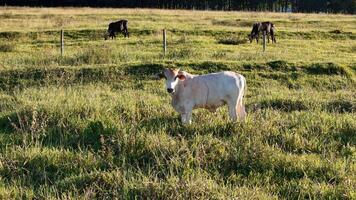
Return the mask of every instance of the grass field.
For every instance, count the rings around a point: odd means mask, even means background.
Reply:
[[[0,199],[251,199],[356,199],[356,15],[293,14],[246,12],[181,11],[171,10],[64,8],[30,8],[0,7]],[[247,80],[247,90],[245,100],[248,116],[244,123],[230,123],[225,106],[213,114],[205,110],[194,110],[192,125],[182,126],[178,115],[170,105],[170,97],[165,91],[163,80],[154,80],[154,75],[165,67],[177,67],[195,74],[231,70],[243,74]],[[254,21],[273,21],[277,30],[276,36],[277,44],[267,44],[267,51],[263,53],[261,44],[249,43],[246,38]],[[121,18],[128,19],[131,37],[104,41],[103,36],[109,22]],[[59,46],[59,29],[65,30],[65,55],[61,57]],[[162,53],[162,32],[163,28],[167,29],[168,51],[166,57]]]

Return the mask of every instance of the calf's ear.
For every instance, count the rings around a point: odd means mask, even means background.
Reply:
[[[180,79],[178,80],[182,80],[182,81],[186,79],[186,76],[183,74],[179,74],[176,76]]]

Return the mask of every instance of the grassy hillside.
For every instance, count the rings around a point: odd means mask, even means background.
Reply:
[[[356,17],[351,15],[332,15],[231,12],[189,11],[130,9],[52,8],[21,8],[1,7],[0,12],[0,199],[180,199],[356,199]],[[230,123],[225,106],[214,113],[203,110],[194,110],[192,126],[182,126],[178,115],[170,105],[170,97],[165,91],[163,80],[154,80],[154,75],[165,67],[177,67],[196,74],[230,70],[243,74],[247,80],[247,91],[245,100],[248,116],[245,123]],[[263,53],[261,44],[249,43],[246,38],[254,21],[273,21],[277,28],[277,44],[268,44],[267,51]],[[109,22],[122,18],[128,19],[131,37],[104,41],[103,36]],[[162,28],[168,29],[168,51],[166,57],[162,53]],[[65,31],[65,55],[61,57],[59,47],[59,31],[62,27]]]

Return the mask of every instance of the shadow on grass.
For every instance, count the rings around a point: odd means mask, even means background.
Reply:
[[[0,38],[3,38],[9,40],[14,40],[19,38],[23,36],[25,34],[23,34],[19,32],[12,32],[8,31],[10,32],[0,32]]]
[[[310,74],[317,75],[340,75],[351,76],[350,72],[344,67],[338,65],[334,63],[316,63],[310,65],[305,68],[306,72]]]
[[[37,69],[35,68],[23,70],[16,70],[0,71],[0,89],[5,90],[12,90],[16,88],[21,89],[32,86],[58,85],[68,85],[78,83],[84,83],[103,82],[116,81],[121,80],[124,75],[122,68],[110,67],[102,68],[84,68],[76,69],[64,68],[42,69]]]
[[[11,122],[16,120],[17,116],[17,114],[15,113],[9,113],[11,114],[4,115],[1,117],[0,118],[0,129],[1,133],[10,134],[15,132],[15,130],[12,124],[11,123]]]
[[[272,70],[287,71],[296,71],[297,69],[295,65],[292,65],[287,62],[283,60],[277,60],[275,61],[271,61],[266,63],[266,65],[272,69]]]
[[[326,111],[330,112],[345,113],[352,113],[356,112],[356,103],[354,102],[349,101],[345,100],[336,100],[329,102],[326,106]]]
[[[195,70],[200,71],[206,73],[210,73],[222,71],[231,70],[231,69],[227,64],[221,63],[212,62],[206,61],[207,62],[199,63],[195,63],[189,64],[189,67]]]
[[[302,101],[300,100],[282,99],[275,99],[271,100],[264,100],[259,103],[256,107],[260,109],[265,109],[269,108],[282,111],[284,112],[288,112],[299,111],[308,110],[308,106]]]
[[[0,44],[0,52],[11,52],[15,51],[16,47],[16,44],[4,43],[2,44]]]
[[[163,64],[153,63],[149,63],[151,64],[141,64],[129,66],[128,65],[125,69],[125,74],[132,75],[133,77],[140,78],[152,78],[158,73],[162,72],[162,71],[166,66]]]
[[[348,145],[355,146],[356,144],[356,135],[355,137],[356,130],[356,126],[354,125],[349,125],[343,128],[334,135],[334,139],[341,142],[344,145]]]
[[[218,44],[233,45],[237,45],[244,44],[248,42],[247,38],[248,37],[244,38],[233,36],[225,36],[227,37],[222,37],[216,38]]]

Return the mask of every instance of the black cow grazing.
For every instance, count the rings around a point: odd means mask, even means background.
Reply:
[[[126,20],[118,20],[120,21],[113,22],[109,24],[109,27],[106,35],[105,36],[105,40],[106,40],[111,37],[113,40],[115,36],[116,38],[116,33],[123,33],[125,37],[129,37],[128,26],[128,21]]]
[[[257,44],[258,43],[259,33],[262,32],[262,33],[267,35],[268,41],[269,42],[270,42],[269,37],[270,35],[272,39],[272,43],[276,43],[275,34],[274,36],[275,31],[275,27],[273,23],[269,22],[260,22],[253,24],[252,30],[250,36],[249,34],[249,39],[251,43],[254,40],[252,39],[256,39]]]

